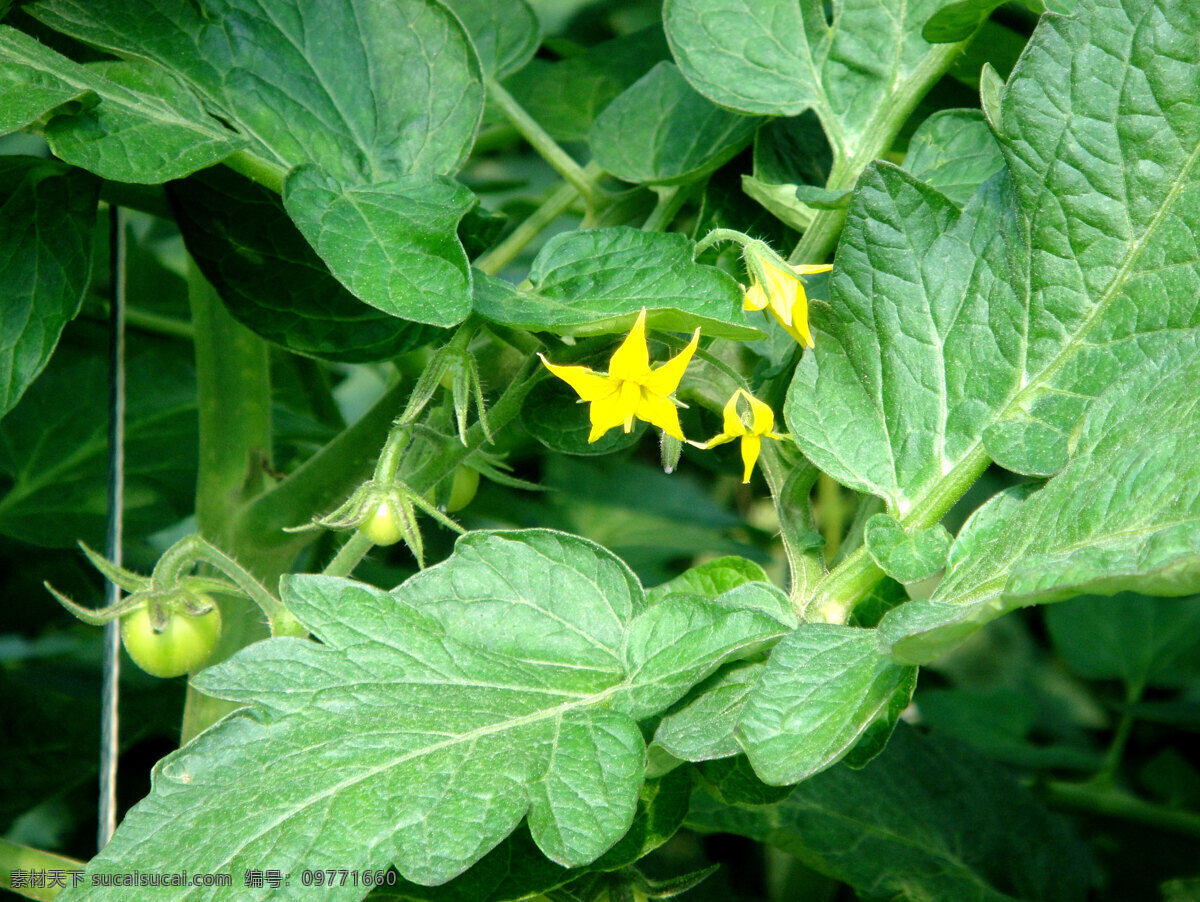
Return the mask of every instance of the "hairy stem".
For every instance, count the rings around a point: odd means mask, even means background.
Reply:
[[[266,486],[264,466],[269,464],[271,444],[269,363],[267,346],[263,340],[232,319],[212,287],[192,262],[189,266],[188,288],[195,333],[195,352],[198,386],[199,464],[196,495],[197,530],[206,540],[236,557],[243,557],[232,528],[242,507]],[[222,607],[222,635],[212,661],[218,661],[267,633],[255,608],[242,602],[223,602]],[[182,737],[184,742],[237,706],[200,694],[189,686],[185,707]],[[263,572],[258,561],[243,559],[243,564],[260,578],[275,579],[279,573]]]

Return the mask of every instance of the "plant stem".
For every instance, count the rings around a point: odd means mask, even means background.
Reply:
[[[269,161],[243,150],[237,152],[226,158],[223,162],[228,167],[260,184],[278,194],[282,194],[284,184],[289,170],[280,164]]]
[[[580,194],[573,183],[564,182],[528,217],[517,226],[515,230],[496,246],[476,259],[473,264],[478,270],[494,276],[516,257],[525,246],[571,206]],[[591,190],[595,188],[601,169],[592,161],[583,171]]]
[[[891,99],[879,104],[873,117],[862,131],[863,140],[849,153],[845,147],[834,147],[835,160],[826,184],[829,189],[852,189],[862,172],[870,162],[883,155],[890,147],[922,97],[969,42],[969,38],[960,42],[934,45],[911,75],[903,81],[900,89]],[[787,259],[791,264],[814,263],[825,260],[834,249],[846,218],[847,211],[844,207],[839,209],[819,211]]]
[[[568,154],[557,143],[494,78],[487,78],[486,83],[487,97],[497,105],[530,145],[581,195],[590,207],[592,196],[593,186],[584,169]]]
[[[1122,713],[1105,757],[1104,766],[1096,776],[1096,782],[1114,783],[1118,772],[1135,718],[1133,707],[1141,698],[1145,686],[1133,683],[1126,686],[1126,706]]]
[[[664,231],[673,222],[690,193],[691,185],[677,185],[665,187],[651,187],[657,198],[655,206],[641,227],[643,231]]]
[[[857,602],[867,594],[884,575],[862,545],[849,555],[820,582],[812,598],[806,615],[808,619],[824,622],[845,623]],[[899,521],[906,527],[927,528],[935,525],[986,469],[990,461],[980,442]]]
[[[342,577],[348,576],[373,547],[372,541],[360,531],[355,530],[350,536],[327,566],[322,571],[323,575]]]
[[[1095,782],[1079,783],[1056,781],[1044,785],[1043,792],[1052,805],[1064,809],[1118,818],[1143,824],[1195,839],[1200,839],[1200,814],[1176,809],[1148,802],[1116,787]]]
[[[269,361],[265,342],[233,319],[194,263],[189,261],[188,285],[195,335],[195,354],[198,386],[199,464],[196,494],[197,531],[214,546],[242,559],[242,564],[259,578],[275,579],[279,575],[261,567],[260,561],[244,559],[232,529],[246,500],[260,493],[266,484],[263,463],[269,464],[271,447]],[[266,630],[255,608],[242,602],[221,603],[222,633],[212,661],[220,661],[255,640],[266,636]],[[238,705],[199,694],[189,686],[185,706],[182,734],[183,743]]]

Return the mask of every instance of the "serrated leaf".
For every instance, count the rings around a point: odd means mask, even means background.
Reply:
[[[957,743],[901,726],[885,751],[862,771],[837,766],[804,782],[780,803],[752,808],[720,805],[701,794],[695,795],[686,825],[702,832],[734,833],[777,846],[818,871],[850,885],[863,899],[950,899],[974,902],[1063,902],[1086,899],[1090,878],[1087,852],[1062,821],[1052,816],[1004,769]]]
[[[59,351],[3,422],[0,432],[0,470],[14,480],[12,486],[0,500],[0,532],[30,543],[69,548],[80,540],[102,548],[107,522],[107,429],[104,417],[95,414],[108,406],[108,359],[106,330],[98,324],[76,321],[64,332]],[[127,537],[147,535],[177,522],[192,511],[197,457],[196,387],[189,346],[159,337],[152,347],[132,332],[127,339],[126,373],[125,480],[124,528]]]
[[[345,362],[360,362],[384,359],[427,341],[436,330],[405,322],[371,307],[354,297],[332,276],[287,215],[277,194],[219,167],[174,183],[168,188],[177,220],[188,250],[234,317],[258,334],[297,353]]]
[[[462,322],[471,309],[471,269],[456,232],[459,221],[476,200],[466,188],[451,179],[429,177],[423,174],[363,186],[341,183],[312,167],[299,167],[288,176],[283,193],[284,206],[301,231],[333,273],[353,294],[380,310],[406,320],[446,327]]]
[[[494,279],[479,279],[483,286],[475,295],[475,310],[486,318],[502,324],[572,335],[591,335],[627,332],[643,307],[648,309],[647,329],[688,332],[699,326],[705,335],[746,340],[761,337],[761,332],[748,325],[741,311],[742,293],[735,281],[724,272],[693,260],[693,243],[682,234],[647,232],[625,226],[563,233],[551,239],[535,258],[529,278],[531,289],[522,292]]]
[[[52,161],[22,157],[0,157],[0,310],[4,311],[0,331],[0,418],[12,409],[48,362],[64,326],[77,314],[90,278],[92,247],[99,183],[89,175]]]
[[[749,696],[736,733],[757,775],[769,785],[786,785],[803,780],[839,761],[877,720],[888,717],[898,690],[915,685],[915,669],[896,664],[883,652],[876,631],[826,623],[804,623],[776,645],[761,677]]]
[[[535,13],[525,0],[444,0],[466,27],[478,55],[484,75],[498,79],[504,79],[524,66],[533,56],[541,42],[541,29]]]
[[[564,867],[590,864],[612,846],[631,825],[643,776],[645,746],[634,718],[672,701],[722,663],[780,633],[779,623],[753,611],[718,610],[702,600],[674,599],[646,610],[642,587],[624,563],[592,542],[546,529],[507,533],[474,532],[460,539],[452,556],[388,593],[346,580],[316,576],[288,576],[281,587],[287,606],[322,643],[277,638],[250,647],[193,680],[203,692],[253,706],[221,722],[157,765],[152,794],[132,810],[90,871],[173,866],[187,856],[190,868],[240,871],[265,854],[282,869],[335,867],[380,868],[393,864],[411,881],[434,886],[462,872],[508,835],[525,818],[537,848]],[[314,898],[356,899],[357,887],[314,888]],[[216,898],[215,891],[192,888],[178,898]],[[267,888],[242,894],[249,899],[269,895]],[[89,886],[88,900],[106,898]],[[264,761],[289,764],[264,770]]]
[[[1070,432],[1099,392],[1200,322],[1194,287],[1200,283],[1193,232],[1200,123],[1173,99],[1177,83],[1200,74],[1200,46],[1171,53],[1172,75],[1158,67],[1161,51],[1146,55],[1139,49],[1193,30],[1196,13],[1184,4],[1165,2],[1148,19],[1127,4],[1098,0],[1082,4],[1075,19],[1044,19],[1003,94],[998,136],[1012,174],[1012,190],[990,180],[959,214],[948,199],[885,165],[865,173],[851,210],[831,284],[830,308],[813,308],[816,350],[801,363],[786,406],[789,427],[806,454],[841,481],[888,499],[890,512],[901,517],[931,492],[958,463],[984,446],[996,462],[1022,473],[1049,474],[1063,468]],[[1134,92],[1093,92],[1095,79],[1138,86]],[[1163,136],[1148,152],[1143,145],[1143,127]]]
[[[976,193],[981,184],[1004,170],[1005,164],[999,145],[979,110],[941,110],[924,121],[910,139],[902,168],[936,188],[961,207]]]
[[[699,94],[690,86],[673,63],[661,62],[621,94],[597,117],[590,134],[590,143],[597,163],[606,171],[628,182],[668,184],[694,181],[710,173],[729,160],[749,143],[761,121],[756,117],[744,116],[721,109]]]
[[[691,783],[684,771],[675,771],[661,778],[648,780],[643,784],[633,825],[621,840],[597,860],[582,868],[565,868],[547,859],[540,851],[526,829],[521,827],[462,875],[438,887],[424,887],[404,881],[402,885],[371,893],[370,900],[428,900],[432,902],[503,902],[528,898],[535,893],[545,893],[589,873],[617,870],[634,863],[674,835],[686,815]]]
[[[916,662],[928,660],[986,622],[1018,606],[1062,600],[1081,593],[1132,590],[1165,595],[1187,595],[1200,590],[1200,459],[1192,453],[1200,421],[1200,411],[1195,402],[1195,386],[1200,384],[1200,331],[1186,334],[1160,358],[1148,360],[1094,402],[1076,433],[1072,459],[1065,469],[1036,492],[1027,487],[1006,492],[975,513],[952,550],[945,578],[929,601],[913,602],[890,612],[879,625],[899,659]]]
[[[0,25],[0,84],[13,102],[0,101],[0,134],[25,126],[48,114],[54,114],[45,128],[45,137],[57,157],[112,180],[140,183],[156,183],[180,177],[223,160],[246,143],[244,139],[224,128],[204,110],[198,98],[168,73],[142,62],[78,64],[18,30]]]
[[[1119,679],[1138,691],[1152,684],[1155,676],[1171,666],[1174,661],[1200,644],[1200,598],[1153,598],[1132,593],[1123,593],[1111,598],[1089,596],[1073,599],[1046,610],[1046,624],[1056,649],[1073,672],[1087,679],[1109,680]]]
[[[871,557],[884,572],[902,584],[916,582],[934,574],[945,565],[951,542],[948,532],[940,525],[927,529],[906,528],[891,516],[881,513],[871,517],[865,525],[863,541]]]

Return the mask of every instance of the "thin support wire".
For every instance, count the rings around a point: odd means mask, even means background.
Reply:
[[[126,258],[125,249],[125,218],[119,205],[109,205],[110,246],[110,376],[108,455],[108,512],[106,557],[118,567],[122,564],[122,539],[124,476],[124,435],[126,394],[125,365]],[[116,788],[119,751],[119,723],[118,714],[120,655],[119,620],[106,623],[102,698],[99,803],[98,848],[103,849],[115,831],[117,817]],[[114,604],[121,598],[121,589],[109,580],[106,584],[106,606]]]

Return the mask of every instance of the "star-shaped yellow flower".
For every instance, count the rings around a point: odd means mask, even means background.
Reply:
[[[635,418],[649,423],[680,440],[684,440],[675,404],[671,399],[698,344],[700,332],[697,328],[690,342],[680,353],[657,368],[651,370],[645,330],[646,309],[643,308],[630,333],[611,358],[608,374],[600,374],[582,366],[559,366],[552,364],[540,354],[542,361],[553,374],[567,383],[579,394],[581,401],[590,403],[591,430],[588,441],[595,442],[614,426],[622,425],[626,433],[630,432]]]
[[[733,394],[723,409],[724,431],[704,444],[705,449],[741,438],[741,453],[744,464],[744,474],[743,483],[749,483],[752,471],[760,453],[762,438],[782,439],[786,437],[773,432],[774,414],[770,407],[739,387]],[[740,397],[748,402],[749,416],[745,417],[739,414],[737,406]]]
[[[800,276],[826,272],[832,269],[831,264],[793,266],[786,264],[779,265],[762,256],[757,256],[749,267],[753,284],[745,291],[744,310],[755,311],[769,308],[771,313],[789,334],[802,346],[813,347],[813,342],[808,325],[808,308],[806,292]]]

